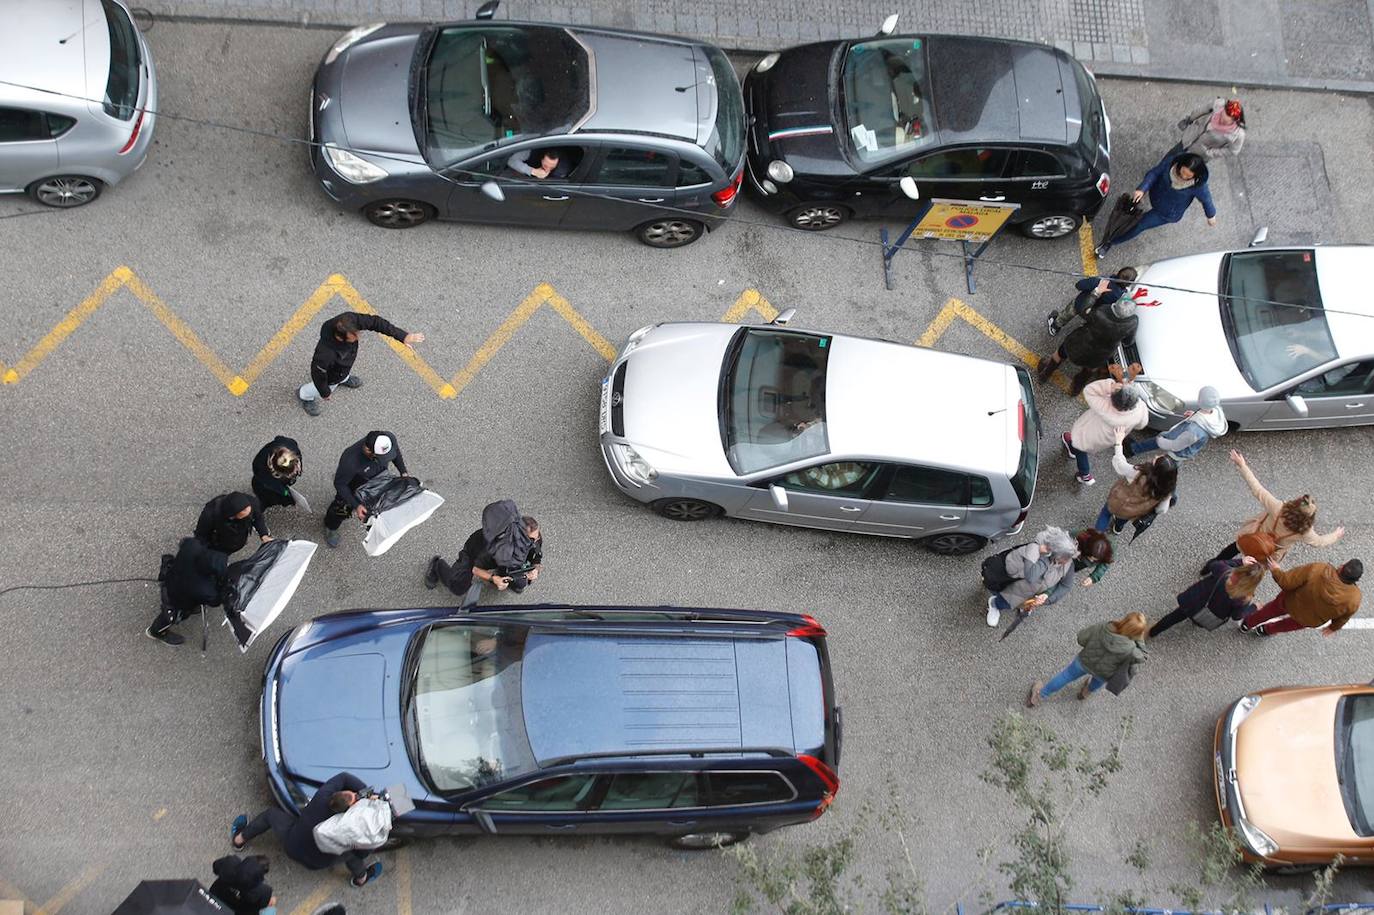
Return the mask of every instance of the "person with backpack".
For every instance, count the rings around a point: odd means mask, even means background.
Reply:
[[[1014,609],[1027,614],[1042,606],[1055,603],[1068,593],[1074,579],[1074,561],[1079,555],[1078,544],[1065,530],[1055,527],[1048,527],[1035,536],[1032,542],[1013,548],[985,559],[982,569],[984,585],[993,592],[987,602],[986,624],[990,627],[997,627],[1003,611]]]
[[[1196,456],[1211,439],[1225,435],[1228,429],[1228,423],[1220,404],[1219,394],[1213,386],[1203,386],[1198,393],[1198,410],[1184,413],[1184,419],[1167,430],[1156,435],[1133,441],[1128,438],[1123,445],[1128,458],[1153,450],[1168,452],[1177,461],[1184,461]]]
[[[1165,513],[1177,500],[1175,493],[1178,469],[1177,463],[1169,454],[1162,454],[1147,463],[1136,465],[1129,463],[1124,456],[1122,442],[1125,433],[1118,429],[1112,464],[1119,477],[1109,491],[1106,502],[1100,511],[1094,525],[1097,530],[1121,533],[1128,521],[1136,522],[1137,536],[1159,516]]]
[[[1154,638],[1185,619],[1191,619],[1198,627],[1211,631],[1221,627],[1227,620],[1239,622],[1256,609],[1254,595],[1265,574],[1265,567],[1250,556],[1227,560],[1214,560],[1208,564],[1207,572],[1192,585],[1176,596],[1176,608],[1156,622],[1149,631],[1149,638]]]
[[[484,584],[490,584],[498,590],[521,593],[539,577],[543,556],[543,540],[537,520],[529,515],[522,515],[513,500],[501,500],[484,507],[483,525],[467,538],[457,558],[451,563],[436,555],[429,562],[423,581],[429,590],[442,583],[453,593],[462,597],[461,608],[476,606]]]
[[[1037,377],[1042,384],[1048,382],[1055,369],[1066,359],[1081,368],[1072,378],[1069,394],[1076,397],[1092,379],[1114,356],[1119,345],[1134,337],[1138,325],[1137,306],[1130,298],[1119,298],[1110,305],[1097,304],[1089,307],[1084,316],[1083,324],[1070,333],[1054,353],[1040,358]]]
[[[1072,682],[1087,677],[1077,696],[1082,701],[1106,684],[1114,694],[1119,694],[1130,682],[1135,667],[1147,660],[1148,654],[1145,643],[1150,625],[1143,613],[1133,611],[1120,619],[1085,627],[1076,634],[1081,651],[1050,682],[1038,681],[1032,684],[1025,702],[1027,707],[1033,708]]]
[[[1318,534],[1314,526],[1317,509],[1317,502],[1308,493],[1284,502],[1276,498],[1258,481],[1241,452],[1232,449],[1227,456],[1241,474],[1252,494],[1262,507],[1262,512],[1244,523],[1240,529],[1235,540],[1220,550],[1214,559],[1230,559],[1243,552],[1262,561],[1271,558],[1280,563],[1290,547],[1299,542],[1321,547],[1332,545],[1343,537],[1346,528],[1340,526],[1325,534]]]

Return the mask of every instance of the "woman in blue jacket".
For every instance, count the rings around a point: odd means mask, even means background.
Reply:
[[[1139,203],[1148,193],[1151,207],[1134,227],[1118,237],[1104,241],[1096,250],[1097,257],[1102,257],[1113,245],[1129,240],[1150,229],[1181,220],[1195,198],[1201,203],[1209,226],[1216,226],[1216,210],[1207,186],[1208,170],[1203,158],[1196,153],[1185,153],[1167,156],[1148,172],[1132,196],[1133,201]]]

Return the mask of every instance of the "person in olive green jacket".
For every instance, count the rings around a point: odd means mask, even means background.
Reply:
[[[1088,626],[1078,632],[1077,641],[1081,649],[1074,659],[1049,682],[1037,681],[1032,685],[1025,704],[1032,708],[1070,683],[1081,678],[1087,677],[1078,694],[1078,699],[1085,699],[1104,685],[1122,669],[1143,662],[1148,657],[1145,645],[1149,624],[1147,618],[1141,612],[1133,612],[1118,620]]]

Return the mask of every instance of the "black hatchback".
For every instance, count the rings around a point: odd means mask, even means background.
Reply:
[[[1020,204],[1011,222],[1032,238],[1057,238],[1075,231],[1082,218],[1095,215],[1109,192],[1110,125],[1092,74],[1065,52],[1043,44],[961,36],[881,35],[872,39],[818,42],[769,54],[746,76],[744,93],[750,120],[748,167],[750,182],[765,206],[782,214],[794,227],[825,230],[856,216],[907,221],[932,197]],[[912,199],[899,186],[904,177],[914,178],[920,199]]]

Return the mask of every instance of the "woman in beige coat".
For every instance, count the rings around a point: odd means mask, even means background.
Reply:
[[[1243,524],[1237,534],[1237,540],[1240,536],[1262,532],[1270,534],[1278,545],[1272,557],[1276,562],[1281,561],[1289,548],[1299,541],[1321,547],[1332,545],[1343,536],[1345,529],[1341,526],[1326,534],[1318,534],[1314,526],[1317,508],[1315,500],[1307,494],[1284,502],[1272,495],[1258,480],[1250,469],[1243,455],[1238,450],[1230,450],[1229,459],[1237,467],[1263,511]],[[1229,560],[1241,552],[1234,540],[1221,550],[1213,560]]]

